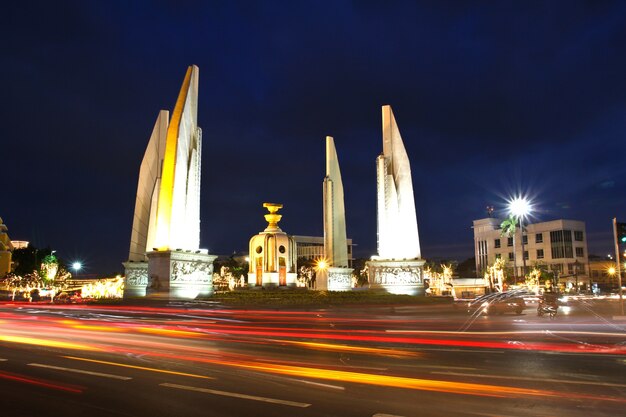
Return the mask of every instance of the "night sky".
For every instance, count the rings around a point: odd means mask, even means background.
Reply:
[[[586,221],[590,252],[603,255],[612,251],[611,218],[626,219],[626,2],[525,1],[513,2],[351,2],[334,0],[306,2],[110,1],[9,2],[0,13],[1,147],[0,213],[13,240],[27,240],[39,247],[51,246],[63,260],[83,260],[87,273],[107,274],[122,270],[121,262],[127,259],[140,162],[159,110],[173,108],[188,65],[200,66],[199,126],[203,129],[201,246],[219,255],[245,250],[250,237],[265,228],[263,201],[284,203],[282,229],[291,234],[321,236],[325,135],[334,136],[343,177],[348,235],[357,244],[355,256],[371,256],[376,250],[376,192],[375,159],[382,150],[381,105],[392,105],[411,163],[423,257],[463,259],[473,256],[472,220],[486,217],[485,206],[494,205],[497,215],[505,215],[506,198],[521,192],[535,199],[534,220],[571,219]]]

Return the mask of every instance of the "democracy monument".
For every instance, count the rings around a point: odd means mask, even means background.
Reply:
[[[211,295],[213,291],[212,280],[214,255],[209,255],[207,250],[200,249],[200,194],[202,131],[197,125],[198,89],[199,68],[195,65],[188,68],[171,117],[166,109],[160,111],[142,161],[139,175],[128,262],[124,262],[125,272],[124,297],[141,297],[150,295],[193,299],[200,295]]]
[[[213,262],[217,257],[200,248],[200,208],[202,132],[197,123],[199,68],[194,65],[188,68],[172,114],[165,110],[159,112],[140,167],[128,260],[123,263],[125,270],[124,297],[143,297],[148,296],[190,299],[213,294]],[[424,295],[423,266],[425,262],[421,257],[410,164],[392,109],[388,104],[382,107],[383,135],[383,153],[376,159],[377,179],[377,210],[378,254],[366,263],[370,287],[398,294]],[[334,138],[326,136],[326,174],[323,181],[324,260],[329,267],[318,270],[317,289],[335,291],[351,290],[352,270],[349,266],[343,184]],[[292,288],[297,285],[296,244],[293,237],[282,231],[278,225],[282,215],[278,214],[283,204],[265,203],[268,226],[249,240],[248,288]]]

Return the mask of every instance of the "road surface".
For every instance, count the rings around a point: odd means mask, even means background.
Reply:
[[[554,319],[536,317],[533,304],[528,306],[522,315],[474,316],[448,306],[362,306],[305,311],[229,308],[210,303],[184,303],[156,306],[107,306],[0,303],[0,385],[3,393],[0,416],[304,416],[561,416],[576,417],[625,415],[626,403],[626,322],[597,314],[595,307],[583,301],[575,301]]]

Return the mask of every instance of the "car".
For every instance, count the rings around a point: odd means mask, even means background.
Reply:
[[[521,315],[526,306],[524,299],[524,293],[516,291],[514,292],[492,293],[480,297],[468,302],[467,307],[468,312],[474,314],[486,314],[490,315],[497,314],[502,314],[512,312]]]

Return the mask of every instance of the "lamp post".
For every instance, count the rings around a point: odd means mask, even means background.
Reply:
[[[508,208],[511,214],[519,221],[520,225],[521,244],[523,265],[522,276],[525,276],[526,266],[526,260],[524,246],[524,228],[523,221],[524,217],[530,213],[531,207],[529,202],[525,198],[521,197],[518,197],[509,202]]]
[[[78,275],[78,273],[82,267],[82,263],[80,262],[75,262],[72,264],[72,268],[75,272],[75,279],[77,279]]]

